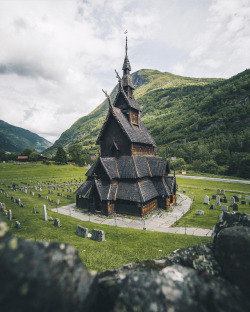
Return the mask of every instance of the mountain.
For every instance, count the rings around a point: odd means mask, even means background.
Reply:
[[[167,151],[169,156],[183,158],[184,163],[189,164],[190,169],[206,172],[215,173],[239,175],[243,177],[250,177],[250,69],[228,79],[205,79],[184,77],[152,70],[141,70],[131,75],[136,88],[134,94],[143,111],[142,120],[156,141],[160,155],[165,157]],[[108,104],[106,100],[92,112],[76,121],[46,152],[50,154],[55,153],[57,147],[61,145],[67,148],[71,143],[80,143],[92,153],[97,153],[99,148],[95,144],[97,137],[108,110]],[[112,100],[117,90],[117,85],[111,93]]]
[[[132,74],[132,79],[136,89],[134,93],[136,99],[140,101],[141,108],[153,117],[159,103],[155,102],[150,113],[148,110],[148,104],[144,105],[143,101],[145,94],[150,94],[158,90],[181,89],[185,86],[198,86],[203,87],[222,80],[220,79],[200,79],[184,77],[162,72],[155,70],[142,69]],[[108,103],[107,99],[89,114],[77,120],[69,129],[62,133],[60,137],[51,147],[46,150],[46,154],[54,154],[58,146],[64,146],[66,149],[70,144],[77,143],[81,143],[86,148],[94,152],[97,152],[98,148],[95,143],[100,130],[108,111]],[[116,95],[118,88],[117,84],[111,93],[111,99],[113,100]],[[141,118],[145,123],[145,117]]]
[[[28,148],[32,149],[36,152],[41,152],[52,145],[52,143],[43,138],[36,134],[28,130],[8,124],[7,122],[0,120],[0,149],[10,152],[22,152],[24,148]]]

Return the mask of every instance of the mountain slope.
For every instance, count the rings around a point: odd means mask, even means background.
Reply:
[[[10,152],[22,152],[24,148],[30,148],[37,152],[40,152],[52,145],[50,142],[34,133],[22,128],[11,125],[1,120],[0,121],[0,149]]]
[[[222,80],[220,79],[199,79],[179,76],[168,73],[163,73],[156,70],[141,70],[132,74],[133,83],[136,87],[135,96],[146,115],[142,119],[148,123],[149,117],[155,118],[155,114],[162,113],[158,111],[158,97],[154,98],[153,96],[150,103],[144,101],[148,95],[157,93],[158,92],[166,92],[169,90],[181,90],[185,87],[200,87],[202,89],[208,85],[212,85]],[[66,130],[54,144],[54,145],[47,149],[46,153],[51,154],[55,153],[57,147],[61,145],[66,147],[74,143],[81,143],[85,147],[93,152],[97,152],[98,148],[95,144],[96,139],[106,116],[108,109],[108,103],[106,99],[92,112],[90,114],[79,119],[67,130]],[[114,99],[118,86],[116,86],[111,94],[111,99]],[[150,126],[148,131],[151,131]]]

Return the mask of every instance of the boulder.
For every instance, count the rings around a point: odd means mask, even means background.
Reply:
[[[250,290],[249,286],[250,276],[250,228],[246,226],[236,226],[221,230],[218,235],[215,244],[215,252],[217,259],[220,264],[225,275],[230,281],[238,285],[241,289],[246,295],[250,296]]]

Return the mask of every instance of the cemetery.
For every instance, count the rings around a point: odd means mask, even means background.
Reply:
[[[69,215],[63,215],[51,210],[74,203],[75,199],[74,191],[85,179],[86,169],[68,166],[64,167],[75,174],[64,176],[64,172],[60,167],[52,168],[50,175],[45,165],[34,166],[29,171],[29,176],[23,175],[22,169],[18,170],[16,164],[9,164],[9,170],[3,171],[0,181],[0,203],[1,217],[6,221],[11,232],[17,236],[37,241],[57,241],[71,244],[78,250],[80,257],[88,268],[100,271],[117,267],[132,262],[157,258],[177,249],[211,241],[210,237],[204,237],[185,235],[160,233],[140,230],[116,227],[87,221],[78,221]],[[178,178],[179,192],[183,192],[193,200],[191,208],[174,226],[182,226],[212,229],[222,211],[222,206],[227,206],[229,211],[250,213],[249,185],[241,185],[233,183],[188,180]],[[216,196],[220,196],[220,200],[226,196],[229,202],[216,205]],[[102,241],[97,241],[92,238],[93,230],[98,230]],[[224,190],[224,194],[217,194],[217,189]],[[205,214],[196,214],[197,210],[203,211]],[[38,171],[46,174],[35,176]],[[6,165],[0,163],[0,167]],[[15,182],[15,189],[12,188]]]

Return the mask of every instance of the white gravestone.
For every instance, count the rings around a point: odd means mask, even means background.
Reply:
[[[218,195],[216,195],[216,205],[220,205],[220,196]]]
[[[233,206],[235,203],[235,198],[233,197],[231,197],[230,203],[230,207],[234,207]]]
[[[227,212],[228,210],[228,206],[224,205],[222,205],[221,208],[222,211]]]
[[[204,211],[202,210],[196,210],[196,215],[204,215]]]
[[[209,196],[206,195],[204,198],[204,204],[209,205]]]
[[[220,189],[217,189],[217,195],[220,195]]]
[[[59,199],[56,199],[56,204],[59,205]]]
[[[245,200],[250,200],[250,195],[245,195]]]
[[[47,213],[46,209],[46,205],[43,205],[43,213],[44,221],[48,221]]]
[[[9,208],[8,213],[8,219],[11,220],[12,220],[12,212]]]

